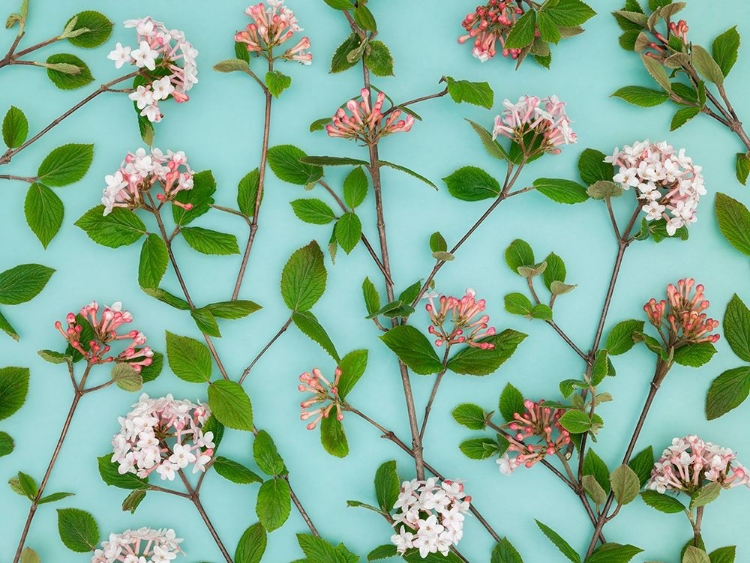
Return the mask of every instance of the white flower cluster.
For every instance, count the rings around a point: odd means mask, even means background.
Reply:
[[[680,228],[697,220],[696,210],[701,196],[706,194],[701,166],[694,165],[692,159],[685,155],[684,149],[677,151],[666,142],[651,143],[648,139],[626,147],[621,151],[617,147],[611,156],[606,157],[604,161],[620,167],[613,180],[627,190],[631,187],[638,188],[638,198],[644,202],[642,209],[647,215],[648,220],[665,219],[667,232],[671,237]]]
[[[403,483],[398,499],[394,506],[399,512],[394,518],[394,527],[398,531],[390,538],[401,555],[408,549],[418,549],[421,557],[425,558],[428,554],[439,552],[446,556],[451,547],[458,544],[463,536],[464,515],[469,511],[471,498],[465,494],[463,484],[457,481],[444,481],[440,483],[435,477],[424,481],[412,480]]]
[[[140,207],[143,202],[143,192],[149,190],[157,180],[164,189],[164,194],[157,194],[156,198],[162,201],[171,200],[174,204],[173,197],[180,191],[192,189],[194,184],[193,177],[194,171],[189,167],[187,157],[183,151],[173,152],[168,150],[165,155],[159,148],[152,148],[148,154],[144,148],[140,148],[134,153],[128,153],[118,170],[112,175],[108,175],[104,178],[107,185],[101,202],[105,205],[104,215],[108,215],[114,207],[123,207],[133,209]]]
[[[170,529],[152,529],[143,527],[137,530],[127,530],[120,534],[110,534],[109,539],[102,542],[102,548],[95,551],[90,563],[166,563],[175,559],[181,551],[179,544],[184,540],[176,537],[174,530]]]
[[[176,471],[184,469],[193,463],[193,473],[205,470],[212,457],[215,446],[212,432],[203,432],[202,427],[211,415],[207,405],[203,404],[198,405],[186,400],[175,400],[171,394],[154,400],[144,393],[127,416],[118,418],[121,428],[120,432],[113,437],[112,443],[114,452],[111,461],[119,464],[119,474],[134,473],[143,478],[147,478],[154,470],[164,479],[174,480]]]
[[[736,462],[736,455],[731,449],[722,447],[709,442],[705,442],[694,434],[683,438],[674,438],[671,446],[664,450],[660,459],[655,464],[647,488],[664,494],[667,490],[693,492],[704,485],[705,481],[719,483],[725,488],[743,485],[750,487],[750,475],[742,465]]]
[[[189,100],[187,92],[198,82],[196,60],[198,52],[186,39],[184,33],[178,30],[170,30],[162,23],[147,17],[141,19],[129,20],[124,23],[126,28],[136,28],[137,34],[138,48],[133,49],[118,42],[115,49],[107,57],[114,61],[116,68],[120,68],[125,64],[132,64],[141,69],[155,72],[158,64],[160,70],[151,76],[152,82],[139,86],[128,97],[136,103],[141,115],[146,117],[150,122],[158,122],[163,118],[158,102],[171,97],[179,103]]]

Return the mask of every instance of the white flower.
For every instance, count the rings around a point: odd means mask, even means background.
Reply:
[[[155,59],[159,56],[159,52],[152,49],[147,41],[141,41],[138,49],[132,51],[131,56],[136,66],[140,68],[145,67],[150,70],[155,70]]]
[[[158,106],[154,103],[153,105],[146,106],[140,113],[140,115],[144,116],[151,122],[159,122],[163,117]]]
[[[131,47],[127,46],[123,47],[121,43],[118,42],[115,49],[109,53],[107,58],[114,61],[116,69],[120,69],[123,65],[132,61],[131,51]]]
[[[152,83],[151,85],[153,92],[153,98],[156,100],[163,100],[167,98],[175,89],[171,82],[169,77],[164,77]]]
[[[150,105],[154,103],[154,94],[151,89],[149,85],[144,86],[142,85],[136,88],[136,90],[128,95],[129,99],[135,102],[137,106],[141,110]]]

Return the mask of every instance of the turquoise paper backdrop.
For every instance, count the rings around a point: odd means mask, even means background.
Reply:
[[[638,243],[628,252],[607,325],[642,315],[641,305],[680,277],[692,276],[705,284],[713,316],[720,318],[734,291],[750,300],[749,263],[720,236],[712,209],[717,190],[748,203],[750,195],[734,178],[733,155],[742,147],[731,133],[703,116],[670,134],[671,106],[640,110],[608,95],[621,86],[650,83],[638,57],[619,48],[617,24],[608,13],[621,5],[615,0],[593,2],[599,15],[586,24],[586,33],[557,45],[551,71],[527,61],[518,73],[502,58],[482,64],[457,42],[463,18],[476,0],[371,1],[383,39],[394,53],[396,77],[373,81],[399,101],[439,91],[441,75],[490,83],[497,97],[492,111],[439,99],[418,107],[422,119],[408,135],[395,135],[382,143],[381,156],[421,172],[442,186],[438,192],[405,175],[386,169],[384,190],[394,278],[402,288],[427,274],[432,266],[427,237],[437,229],[454,242],[487,207],[451,199],[440,179],[466,164],[503,172],[484,152],[464,117],[490,126],[504,98],[555,94],[565,101],[580,143],[526,167],[520,186],[542,176],[577,179],[576,160],[585,147],[610,150],[639,139],[664,140],[685,149],[704,170],[708,190],[688,242]],[[567,260],[568,279],[579,287],[556,303],[556,320],[581,347],[590,347],[616,250],[604,206],[595,201],[564,207],[534,193],[505,202],[437,278],[438,290],[457,295],[470,286],[486,299],[494,326],[524,331],[530,336],[498,373],[482,378],[448,375],[436,403],[426,441],[426,458],[449,476],[464,478],[475,503],[501,535],[508,535],[528,563],[563,559],[534,525],[533,518],[544,521],[582,551],[591,536],[591,526],[572,493],[539,466],[502,477],[493,461],[473,462],[459,453],[458,444],[472,433],[454,423],[449,411],[460,402],[474,402],[494,410],[500,391],[509,380],[529,397],[557,399],[557,381],[580,376],[584,365],[545,324],[505,313],[502,296],[523,286],[505,265],[501,254],[513,238],[525,238],[541,256],[552,250]],[[64,227],[45,252],[26,224],[22,212],[26,184],[4,181],[0,271],[21,263],[40,263],[57,269],[48,287],[30,303],[4,310],[22,337],[18,343],[0,334],[0,365],[29,366],[32,382],[26,406],[1,426],[18,442],[13,454],[0,460],[2,482],[21,470],[41,479],[73,394],[64,367],[45,363],[35,352],[63,348],[53,323],[93,299],[105,304],[121,300],[156,350],[164,351],[164,330],[199,337],[190,317],[143,294],[136,285],[139,244],[114,250],[97,245],[72,223],[100,200],[104,176],[116,170],[125,153],[142,146],[130,102],[119,94],[106,94],[81,110],[14,160],[5,172],[26,174],[53,148],[68,142],[95,143],[94,163],[83,181],[55,191],[65,201]],[[105,57],[116,41],[132,45],[135,34],[120,25],[124,19],[149,15],[185,32],[199,52],[199,80],[187,104],[166,103],[154,146],[186,152],[194,170],[212,170],[218,184],[217,203],[232,205],[239,179],[258,165],[263,101],[257,86],[243,75],[213,73],[212,64],[233,57],[233,33],[247,24],[244,1],[134,0],[127,2],[31,0],[28,44],[56,35],[70,16],[83,9],[99,9],[117,24],[108,44],[92,51],[55,46],[41,53],[74,52],[90,65],[98,84],[121,75]],[[346,507],[346,499],[371,500],[374,471],[383,460],[398,459],[401,478],[413,478],[413,461],[357,418],[344,419],[352,451],[344,460],[329,457],[299,419],[298,374],[317,366],[332,372],[332,359],[293,328],[259,363],[246,385],[253,400],[256,424],[271,431],[290,471],[293,486],[322,534],[363,556],[388,540],[392,530],[376,514]],[[27,541],[46,563],[75,563],[89,558],[66,550],[58,537],[55,507],[77,507],[94,513],[103,534],[141,526],[172,527],[185,539],[186,562],[220,561],[219,553],[194,508],[184,500],[153,493],[133,515],[119,510],[125,491],[106,486],[99,478],[95,458],[109,451],[111,436],[136,396],[111,388],[84,399],[50,482],[49,491],[75,491],[76,497],[40,508]],[[269,173],[259,233],[242,296],[265,307],[247,319],[223,323],[218,347],[230,373],[239,373],[288,316],[278,291],[281,269],[292,251],[314,239],[326,246],[330,229],[300,223],[288,203],[306,193]],[[294,83],[274,106],[271,145],[293,143],[310,154],[357,155],[355,145],[307,130],[311,121],[329,115],[362,87],[359,72],[328,74],[330,56],[348,32],[344,18],[317,0],[288,0],[312,42],[313,66],[282,65]],[[341,252],[334,267],[327,256],[328,288],[315,310],[341,352],[370,348],[369,368],[350,400],[404,436],[409,432],[395,358],[376,338],[376,329],[367,321],[359,287],[364,276],[380,277],[361,245],[348,257]],[[700,370],[676,366],[664,384],[637,450],[651,443],[658,453],[674,437],[692,433],[739,451],[739,459],[750,465],[749,404],[709,424],[702,413],[705,393],[714,376],[740,363],[722,338],[715,358]],[[599,410],[606,422],[595,451],[615,468],[638,415],[652,374],[652,356],[643,346],[616,360],[618,375],[604,384],[616,399]],[[636,544],[646,551],[635,560],[675,561],[690,531],[684,517],[660,515],[636,500],[607,529],[607,540]],[[0,108],[21,107],[35,132],[79,100],[93,85],[78,91],[57,91],[41,69],[17,66],[0,72]],[[256,487],[234,485],[212,474],[203,489],[203,502],[231,551],[254,516]],[[725,494],[707,509],[704,536],[710,548],[739,543],[738,561],[750,561],[750,491],[740,488]],[[230,295],[240,258],[200,256],[177,242],[184,273],[197,302],[217,301]],[[692,39],[705,45],[732,24],[750,38],[750,5],[745,0],[691,1],[684,13]],[[0,488],[0,561],[11,559],[28,509],[28,500]],[[308,531],[295,510],[284,528],[271,534],[264,562],[288,562],[302,557],[293,534]],[[740,115],[750,121],[750,49],[744,43],[727,89]],[[492,541],[473,516],[468,518],[461,550],[471,561],[488,562]],[[144,391],[205,401],[205,387],[180,381],[166,369],[159,378]],[[251,464],[251,435],[233,430],[222,447],[224,455]],[[201,218],[199,225],[246,236],[246,226],[217,216]],[[361,209],[366,234],[375,242],[372,193]],[[420,409],[433,385],[432,377],[412,377]],[[418,310],[412,324],[425,329],[426,313]],[[3,31],[0,36],[3,53],[15,34]],[[329,170],[331,181],[340,183],[344,171]],[[15,1],[2,1],[2,13],[16,9]],[[164,287],[178,289],[170,270]]]

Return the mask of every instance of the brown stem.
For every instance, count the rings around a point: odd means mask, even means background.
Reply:
[[[14,156],[36,141],[68,117],[101,94],[105,92],[114,85],[129,79],[135,78],[140,73],[136,71],[107,83],[103,85],[53,121],[38,133],[20,146],[14,149],[10,149],[0,157],[0,165],[9,163]]]
[[[264,124],[262,146],[259,166],[258,171],[258,186],[248,240],[244,253],[232,296],[231,300],[237,300],[240,292],[250,255],[258,228],[258,223],[264,188],[270,132],[271,114],[273,96],[267,88],[264,88],[265,101]],[[269,72],[273,71],[273,61],[269,59],[268,66]]]
[[[74,397],[72,403],[66,418],[57,443],[47,468],[38,489],[37,494],[33,500],[22,532],[13,562],[18,563],[24,548],[25,542],[40,501],[43,496],[50,477],[68,433],[71,423],[83,394],[83,389],[91,369],[92,365],[88,363],[82,376],[80,384],[76,384],[73,377]]]
[[[37,181],[39,179],[36,177],[26,177],[11,175],[0,175],[0,179],[10,180],[25,181],[23,182],[33,183]]]
[[[553,328],[569,346],[573,349],[576,354],[584,360],[587,361],[588,357],[568,336],[553,320],[547,320],[547,324]]]
[[[227,563],[233,563],[232,558],[219,536],[214,526],[208,516],[200,500],[199,494],[193,489],[183,471],[179,470],[180,477],[188,492],[189,497],[195,506],[214,540]]]
[[[22,22],[21,28],[14,40],[6,55],[0,62],[0,68],[9,64],[17,47],[25,34],[23,28],[24,24]]]
[[[434,94],[424,96],[410,100],[406,102],[395,105],[382,114],[384,117],[396,110],[411,105],[419,103],[425,101],[442,97],[448,94],[448,88]]]
[[[437,395],[438,389],[441,383],[443,377],[447,371],[447,363],[450,350],[450,345],[446,344],[446,347],[442,362],[443,368],[437,375],[436,380],[433,386],[428,402],[426,406],[422,424],[419,435],[421,441],[424,437],[427,424],[432,407],[432,405]]]
[[[297,496],[291,486],[288,475],[284,475],[283,478],[289,486],[290,494],[292,500],[303,519],[313,535],[316,537],[320,537],[319,533],[308,514],[299,500]]]
[[[15,64],[15,59],[19,58],[23,56],[46,46],[55,43],[61,39],[58,35],[49,39],[27,48],[23,50],[19,51],[11,56],[11,61],[7,64]],[[3,66],[1,63],[0,67]]]
[[[151,210],[157,222],[162,239],[164,242],[168,252],[169,259],[184,295],[185,299],[190,307],[191,311],[195,310],[196,308],[191,298],[185,281],[176,260],[172,247],[172,239],[167,233],[159,210],[150,194],[147,194],[151,204]],[[227,372],[218,354],[210,336],[206,333],[202,333],[209,349],[218,367],[223,378],[227,380],[229,379]]]
[[[701,529],[705,506],[699,506],[696,510],[696,516],[695,521],[693,524],[694,537],[693,544],[696,547],[701,547]]]
[[[267,351],[288,328],[292,321],[291,315],[278,331],[257,355],[243,372],[238,382],[241,386],[250,372],[255,365]]]

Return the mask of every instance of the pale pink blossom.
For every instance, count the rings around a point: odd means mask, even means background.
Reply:
[[[312,55],[307,51],[310,47],[310,42],[308,37],[301,38],[295,46],[287,49],[280,55],[273,56],[273,50],[286,42],[293,37],[296,32],[304,31],[299,25],[293,11],[284,5],[284,0],[269,0],[267,6],[262,2],[248,7],[244,12],[254,21],[247,25],[246,29],[235,34],[235,41],[245,44],[248,52],[260,54],[269,60],[274,60],[279,58],[290,61],[295,61],[308,65],[312,63]]]
[[[716,343],[720,338],[720,334],[709,334],[719,326],[719,321],[708,317],[704,312],[710,305],[709,301],[705,299],[703,284],[695,284],[695,280],[691,278],[678,280],[677,285],[669,284],[667,288],[667,300],[656,301],[654,297],[643,307],[650,323],[658,329],[662,338],[680,346],[703,342]]]
[[[522,96],[516,104],[507,99],[502,103],[505,109],[502,114],[496,117],[493,132],[493,139],[503,135],[516,143],[528,160],[544,153],[560,154],[562,146],[577,142],[577,137],[570,127],[570,121],[565,110],[565,103],[560,101],[555,95],[543,99],[533,96]]]
[[[173,560],[182,552],[179,545],[183,540],[177,537],[173,529],[152,529],[143,527],[137,530],[126,530],[120,534],[110,534],[107,540],[103,541],[100,549],[96,549],[90,563],[166,563]]]
[[[320,369],[316,368],[309,372],[302,373],[299,378],[301,383],[298,387],[299,391],[305,393],[313,393],[313,397],[305,400],[300,403],[302,411],[300,418],[304,421],[314,417],[313,421],[306,425],[308,430],[313,430],[323,418],[328,418],[335,408],[336,416],[339,421],[343,419],[343,415],[338,387],[342,372],[338,366],[334,373],[334,379],[330,382],[324,377]],[[309,410],[313,405],[317,408]]]
[[[373,144],[383,137],[394,133],[410,131],[414,123],[413,115],[407,115],[405,119],[400,119],[402,112],[395,108],[382,112],[383,105],[386,98],[383,92],[378,92],[374,105],[369,104],[371,95],[369,89],[363,88],[360,92],[360,99],[354,98],[345,104],[348,111],[341,107],[332,118],[332,123],[326,126],[326,130],[329,136],[362,141],[366,144]]]
[[[476,10],[465,17],[461,24],[468,33],[458,38],[459,43],[464,43],[472,39],[473,43],[472,55],[482,62],[492,59],[499,49],[505,57],[518,58],[523,50],[519,49],[505,49],[505,43],[509,34],[518,19],[524,12],[515,0],[491,0],[485,4],[477,6]]]
[[[425,307],[430,316],[431,325],[428,329],[429,333],[437,337],[434,343],[438,346],[451,346],[455,344],[465,344],[469,346],[484,349],[494,349],[494,344],[482,340],[495,334],[495,327],[488,327],[489,316],[483,313],[486,307],[485,299],[476,300],[476,292],[472,289],[467,289],[464,296],[460,298],[443,295],[439,297],[437,306],[433,297],[428,298],[429,302]]]

